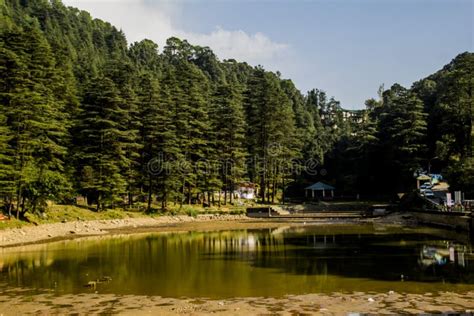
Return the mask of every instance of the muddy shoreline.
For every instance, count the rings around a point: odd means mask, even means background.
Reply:
[[[51,294],[43,294],[29,295],[27,291],[19,289],[12,289],[0,293],[0,314],[5,315],[67,315],[76,314],[80,315],[99,314],[140,315],[203,315],[213,314],[218,315],[345,315],[356,313],[384,315],[405,314],[444,313],[473,314],[474,310],[474,292],[460,293],[447,292],[419,294],[408,294],[392,292],[384,293],[364,293],[360,292],[346,293],[291,295],[279,298],[267,297],[241,297],[221,300],[202,298],[168,298],[156,296],[121,295],[92,293],[59,295]]]

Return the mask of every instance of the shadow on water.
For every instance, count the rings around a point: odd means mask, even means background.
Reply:
[[[474,271],[469,263],[473,258],[465,256],[472,253],[470,246],[457,243],[452,240],[437,240],[430,236],[417,234],[389,235],[357,234],[337,235],[321,235],[314,234],[303,236],[293,235],[285,236],[279,245],[266,244],[264,239],[261,245],[262,250],[257,252],[251,262],[252,266],[280,269],[287,273],[309,275],[326,274],[357,278],[366,278],[390,281],[409,281],[434,282],[439,281],[455,283],[474,283]],[[230,252],[225,254],[232,258],[239,254]],[[452,253],[450,258],[450,248]]]
[[[182,297],[279,296],[289,294],[318,293],[361,291],[368,292],[383,292],[391,290],[413,293],[474,290],[474,257],[471,243],[465,236],[434,229],[391,229],[368,226],[300,226],[286,228],[255,230],[151,234],[144,236],[124,236],[107,239],[87,240],[75,240],[42,245],[15,252],[3,251],[0,261],[0,282],[9,287],[23,287],[35,289],[51,289],[58,293],[77,293],[95,291],[102,293],[156,295],[172,297]],[[83,286],[89,282],[99,280],[109,276],[111,281],[97,283],[92,290]]]

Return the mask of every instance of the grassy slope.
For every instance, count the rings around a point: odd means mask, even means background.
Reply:
[[[130,211],[118,209],[114,209],[98,212],[93,211],[85,207],[73,205],[51,205],[45,213],[45,217],[41,217],[37,215],[26,214],[31,223],[14,219],[4,221],[0,221],[0,229],[15,228],[20,228],[24,226],[29,226],[37,224],[44,224],[65,221],[74,221],[81,220],[85,221],[94,220],[104,220],[130,218],[143,217],[155,217],[163,215],[183,215],[196,216],[200,214],[241,214],[245,213],[245,206],[226,206],[206,208],[194,205],[180,207],[170,207],[168,211],[151,214],[147,214],[139,211]]]

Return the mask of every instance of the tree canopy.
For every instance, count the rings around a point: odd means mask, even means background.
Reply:
[[[157,201],[164,210],[168,203],[233,203],[233,191],[240,182],[251,181],[259,185],[259,194],[262,202],[273,202],[291,184],[325,179],[347,193],[387,194],[413,188],[412,173],[428,166],[447,175],[452,186],[473,195],[473,75],[474,53],[462,53],[438,72],[405,88],[397,84],[387,90],[381,89],[380,98],[366,101],[366,110],[345,111],[336,99],[317,89],[302,94],[289,79],[283,79],[280,74],[233,60],[220,60],[210,48],[193,45],[183,39],[169,38],[161,53],[157,44],[147,39],[129,45],[123,33],[107,22],[92,18],[89,13],[65,6],[58,0],[50,1],[0,0],[0,188],[0,195],[9,211],[19,216],[44,209],[48,200],[69,204],[80,193],[99,210],[119,206],[133,207],[135,202],[145,202],[150,212]],[[214,193],[219,193],[219,200],[215,202]]]

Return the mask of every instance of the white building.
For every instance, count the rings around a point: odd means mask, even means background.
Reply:
[[[238,196],[238,198],[251,200],[256,198],[257,192],[257,185],[253,183],[249,182],[242,182],[237,185],[235,192]]]

